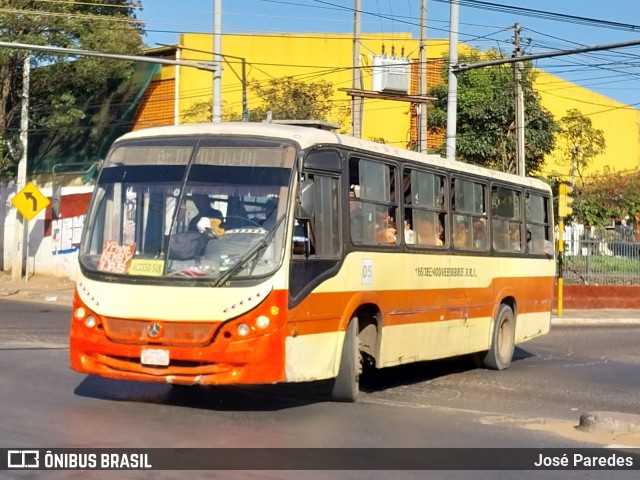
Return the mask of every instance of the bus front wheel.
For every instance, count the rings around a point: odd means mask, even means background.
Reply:
[[[346,330],[338,374],[334,381],[331,393],[331,397],[333,401],[346,402],[355,402],[359,392],[359,378],[361,370],[361,357],[359,348],[358,333],[358,319],[355,317],[351,319]]]
[[[496,370],[503,370],[509,367],[512,360],[515,346],[515,316],[513,310],[507,305],[501,304],[495,322],[491,346],[483,360],[484,365],[488,368]]]

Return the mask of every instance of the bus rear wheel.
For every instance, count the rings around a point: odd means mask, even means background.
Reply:
[[[491,346],[483,360],[484,365],[488,368],[496,370],[503,370],[509,367],[512,360],[515,347],[515,316],[513,310],[507,304],[501,304],[496,318]]]
[[[361,358],[358,337],[358,319],[355,317],[350,320],[346,330],[338,374],[334,381],[331,393],[331,400],[341,402],[355,402],[358,396],[359,390],[359,378],[361,371]]]

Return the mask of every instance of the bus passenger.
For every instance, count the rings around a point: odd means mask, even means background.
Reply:
[[[547,239],[544,240],[544,245],[543,249],[545,254],[549,256],[553,257],[555,253],[555,248],[553,242]]]
[[[375,237],[376,243],[396,243],[397,233],[397,228],[393,219],[389,215],[385,209],[378,209],[376,212]]]
[[[404,235],[405,243],[408,244],[415,244],[415,233],[411,228],[411,224],[408,218],[405,218],[403,224],[404,222]]]
[[[395,222],[390,216],[387,223],[386,232],[386,242],[384,243],[396,243],[397,239],[397,227]]]
[[[352,240],[356,243],[363,243],[364,231],[363,213],[361,204],[357,197],[357,193],[353,185],[349,192],[349,214],[351,234]]]
[[[439,234],[435,227],[433,223],[429,218],[422,216],[417,218],[416,227],[417,243],[421,245],[430,246],[438,246],[443,245],[439,238]]]
[[[204,217],[211,219],[223,219],[223,215],[221,211],[213,208],[211,205],[212,200],[207,194],[195,194],[191,199],[198,212],[189,222],[189,231],[198,231],[198,222]]]
[[[509,250],[518,252],[522,250],[521,242],[520,237],[520,229],[519,225],[515,224],[509,224]],[[530,240],[530,233],[528,237]]]
[[[483,249],[487,249],[487,237],[486,233],[487,229],[487,222],[486,218],[475,218],[473,222],[473,244],[474,248]]]
[[[443,246],[445,245],[445,231],[444,226],[446,223],[446,215],[441,213],[438,217],[437,222],[437,231],[438,245]]]
[[[469,228],[467,219],[463,217],[459,216],[456,220],[454,224],[453,241],[454,247],[459,248],[469,248]]]
[[[542,252],[539,251],[539,248],[535,248],[534,244],[532,242],[532,237],[531,230],[528,229],[526,232],[526,238],[527,252],[532,253],[543,253],[548,256],[553,257],[555,253],[555,247],[553,243],[549,240],[545,238],[543,242],[542,248]]]

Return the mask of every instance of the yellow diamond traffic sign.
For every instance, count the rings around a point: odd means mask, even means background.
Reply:
[[[18,210],[27,221],[29,221],[35,217],[39,212],[50,204],[50,200],[42,194],[33,182],[29,182],[25,187],[12,198],[11,202]]]

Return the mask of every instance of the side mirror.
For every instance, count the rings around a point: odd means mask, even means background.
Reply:
[[[293,240],[293,251],[292,249],[294,255],[305,255],[305,257],[309,257],[310,253],[310,249],[309,242],[308,238],[304,237],[294,237]]]
[[[52,190],[51,207],[52,215],[52,219],[56,220],[60,219],[61,215],[61,196],[62,184],[54,184]]]
[[[310,220],[314,212],[315,190],[314,181],[308,179],[300,182],[300,187],[298,199],[298,203],[296,207],[296,218],[303,220]]]

